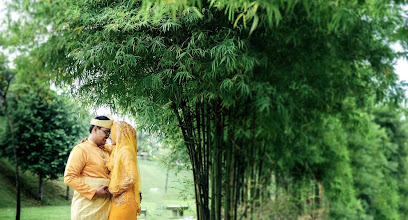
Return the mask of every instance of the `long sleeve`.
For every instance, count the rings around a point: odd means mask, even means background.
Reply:
[[[83,182],[80,175],[82,170],[86,164],[86,152],[82,149],[80,147],[76,146],[71,152],[67,163],[64,175],[64,183],[72,188],[89,200],[92,200],[96,192],[96,189],[91,187]]]
[[[115,145],[113,145],[105,144],[104,147],[107,152],[112,153],[113,149],[114,149]]]
[[[121,160],[123,165],[121,169],[125,169],[125,173],[127,174],[124,180],[124,182],[118,186],[118,192],[112,192],[113,196],[119,195],[126,191],[136,183],[138,177],[137,175],[136,158],[134,158],[133,154],[129,152],[126,150],[123,151],[125,152],[121,152],[119,160],[120,159]]]

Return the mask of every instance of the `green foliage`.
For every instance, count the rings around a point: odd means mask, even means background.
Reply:
[[[7,67],[7,59],[5,55],[1,53],[0,54],[0,106],[2,110],[1,114],[0,115],[4,115],[4,111],[7,107],[6,99],[9,92],[11,81],[15,79],[14,78],[15,73]]]
[[[383,145],[390,141],[384,131],[377,125],[369,120],[368,116],[362,116],[362,120],[365,119],[366,123],[360,126],[360,130],[349,133],[349,146],[351,153],[351,162],[353,166],[353,171],[354,187],[356,191],[356,196],[360,201],[362,213],[358,215],[361,218],[386,219],[400,219],[399,215],[398,208],[395,204],[398,204],[398,192],[395,179],[390,176],[389,169],[393,162],[387,160],[387,155],[390,149],[385,148]]]
[[[384,156],[387,160],[385,177],[388,182],[388,189],[393,191],[392,193],[388,193],[386,198],[390,198],[389,195],[393,195],[394,199],[398,199],[398,203],[391,203],[389,202],[386,207],[394,206],[391,208],[397,209],[401,219],[408,218],[408,205],[407,207],[408,199],[407,195],[408,167],[408,163],[407,159],[408,153],[408,124],[404,114],[400,111],[396,111],[389,108],[378,108],[374,113],[374,121],[382,128],[383,128],[388,138],[388,142],[384,141],[382,146],[385,152]],[[398,204],[398,206],[394,205]]]
[[[24,170],[28,170],[45,178],[55,179],[63,172],[69,152],[79,139],[83,137],[87,134],[87,125],[85,121],[89,121],[89,114],[82,110],[65,95],[58,95],[50,89],[50,85],[49,76],[38,71],[32,58],[28,56],[19,56],[14,61],[15,67],[14,74],[3,77],[2,83],[12,78],[13,82],[9,86],[9,90],[6,102],[8,106],[7,110],[13,122],[14,131],[16,135],[16,141],[19,166]],[[11,158],[13,154],[11,135],[9,124],[5,124],[1,133],[1,153]]]
[[[17,135],[16,139],[18,155],[20,166],[23,170],[29,170],[34,173],[47,178],[55,179],[63,172],[67,158],[71,149],[81,137],[85,137],[87,126],[80,121],[87,121],[86,114],[73,104],[65,97],[57,95],[46,99],[37,93],[31,91],[30,93],[14,97],[10,102],[10,114],[14,122],[14,130]],[[12,150],[10,146],[10,132],[8,131],[2,134],[2,149],[7,156],[12,156]],[[81,111],[83,115],[82,118],[78,117]]]

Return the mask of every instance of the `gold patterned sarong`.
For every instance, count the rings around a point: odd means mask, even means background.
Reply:
[[[95,197],[91,200],[89,200],[83,196],[79,193],[75,191],[73,197],[71,207],[71,220],[107,220],[109,215],[110,209],[110,198],[109,196],[101,198]],[[94,188],[97,188],[102,185],[109,185],[110,179],[105,178],[82,177],[82,181],[86,184]]]

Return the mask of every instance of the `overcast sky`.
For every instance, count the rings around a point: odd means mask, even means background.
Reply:
[[[408,64],[407,60],[403,59],[399,59],[395,65],[394,64],[395,69],[399,76],[400,80],[404,80],[404,81],[408,82]],[[394,47],[393,45],[394,50],[398,51],[402,51],[402,47],[399,45],[395,45]]]

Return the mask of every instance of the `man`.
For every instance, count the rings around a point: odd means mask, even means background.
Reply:
[[[75,190],[71,206],[71,220],[103,220],[108,219],[110,204],[110,200],[108,188],[109,182],[109,171],[106,166],[107,161],[109,158],[109,152],[103,147],[110,135],[110,131],[113,121],[110,117],[103,116],[99,116],[91,120],[90,134],[85,142],[79,144],[73,148],[68,159],[64,175],[64,183]]]

